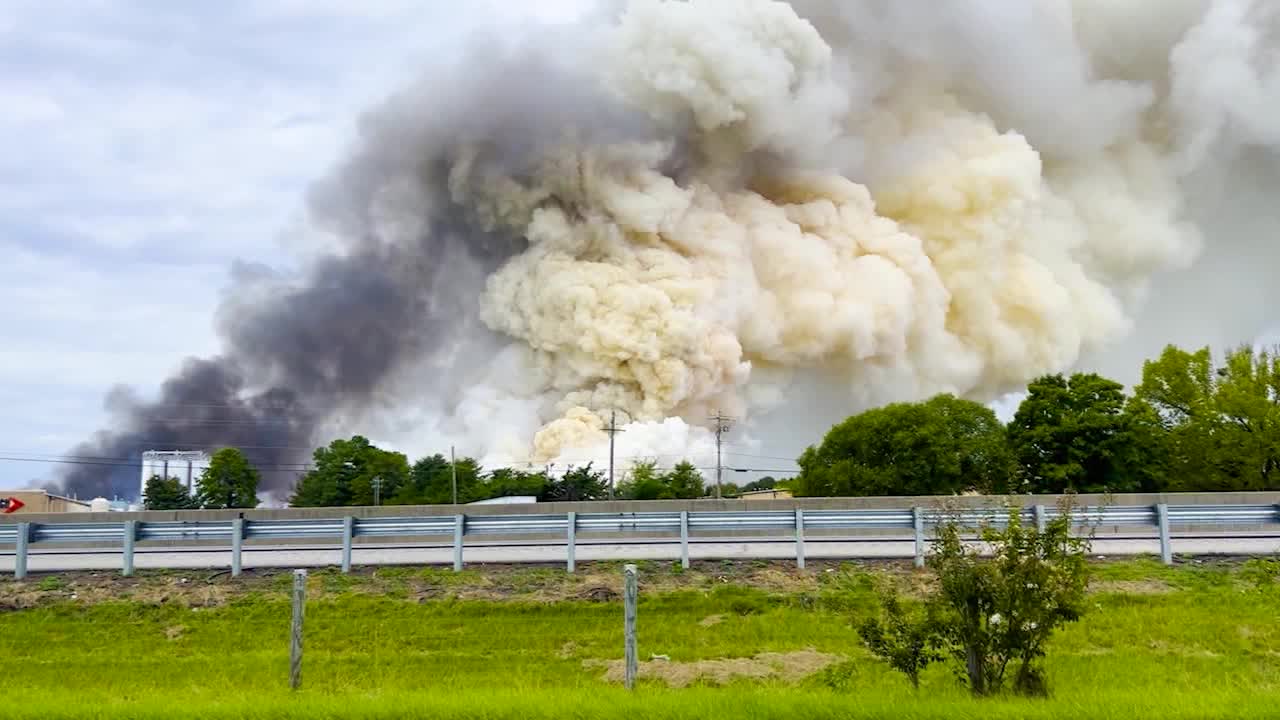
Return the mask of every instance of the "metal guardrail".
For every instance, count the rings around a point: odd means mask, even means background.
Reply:
[[[132,574],[135,541],[177,542],[231,541],[233,574],[239,575],[244,540],[341,540],[343,571],[349,571],[354,538],[453,537],[455,570],[462,569],[465,536],[492,537],[527,535],[564,536],[569,571],[573,571],[575,542],[579,534],[654,539],[658,542],[681,543],[681,561],[687,568],[689,537],[794,536],[798,566],[803,567],[806,531],[822,532],[824,541],[839,531],[852,534],[901,530],[913,533],[917,566],[924,563],[925,529],[945,520],[956,520],[969,527],[1007,524],[1008,509],[968,509],[953,515],[918,507],[898,509],[635,512],[401,517],[195,521],[55,522],[0,524],[0,543],[15,546],[15,577],[25,577],[30,544],[121,543],[124,574]],[[1164,563],[1172,563],[1171,527],[1196,526],[1227,530],[1243,527],[1280,524],[1280,505],[1158,505],[1145,506],[1100,506],[1075,508],[1071,513],[1074,527],[1155,527]],[[1042,524],[1060,515],[1058,509],[1041,505],[1020,510],[1021,522]]]

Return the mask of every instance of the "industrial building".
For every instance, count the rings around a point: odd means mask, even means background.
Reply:
[[[91,501],[84,501],[53,494],[41,489],[19,489],[21,490],[0,491],[0,498],[11,498],[20,501],[21,506],[10,514],[18,515],[33,513],[86,513],[91,511]]]
[[[176,479],[183,483],[189,492],[193,489],[195,483],[204,471],[209,467],[211,458],[209,454],[203,451],[161,451],[151,450],[142,453],[142,463],[139,491],[139,498],[145,497],[145,488],[148,480],[156,476]]]

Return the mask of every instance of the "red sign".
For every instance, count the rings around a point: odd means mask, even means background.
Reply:
[[[3,507],[3,514],[9,514],[14,512],[21,508],[26,504],[16,498],[11,497],[4,499],[0,499],[0,507]]]

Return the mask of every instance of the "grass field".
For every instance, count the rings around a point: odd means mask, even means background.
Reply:
[[[768,563],[706,563],[686,572],[662,563],[643,566],[639,630],[643,682],[633,695],[613,682],[621,652],[620,567],[589,565],[574,576],[546,568],[471,570],[458,574],[438,569],[391,568],[345,576],[330,571],[314,572],[309,585],[303,690],[287,691],[288,573],[236,579],[167,573],[126,579],[104,575],[53,576],[0,583],[0,644],[5,670],[5,717],[56,718],[708,718],[998,718],[1271,717],[1280,709],[1280,585],[1253,566],[1227,562],[1166,568],[1148,561],[1097,564],[1092,609],[1085,620],[1056,636],[1047,665],[1051,700],[970,700],[946,667],[930,668],[920,693],[860,650],[852,623],[874,607],[874,580],[918,588],[923,579],[903,565],[817,564],[804,572]]]

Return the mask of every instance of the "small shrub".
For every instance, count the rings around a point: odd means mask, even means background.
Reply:
[[[37,590],[50,592],[62,590],[67,586],[65,581],[61,577],[55,576],[46,576],[39,581],[36,586]]]
[[[847,660],[842,662],[829,666],[814,676],[809,682],[816,685],[838,691],[848,691],[856,687],[859,671],[858,660]]]
[[[1253,584],[1256,589],[1262,590],[1275,588],[1280,580],[1280,557],[1274,558],[1256,558],[1248,560],[1243,566],[1240,573],[1243,578]]]
[[[934,605],[912,610],[905,609],[896,593],[890,590],[884,593],[882,599],[883,616],[866,619],[857,628],[860,638],[871,653],[887,662],[892,668],[905,674],[914,688],[918,690],[920,673],[930,664],[942,659],[943,635],[933,614]]]

